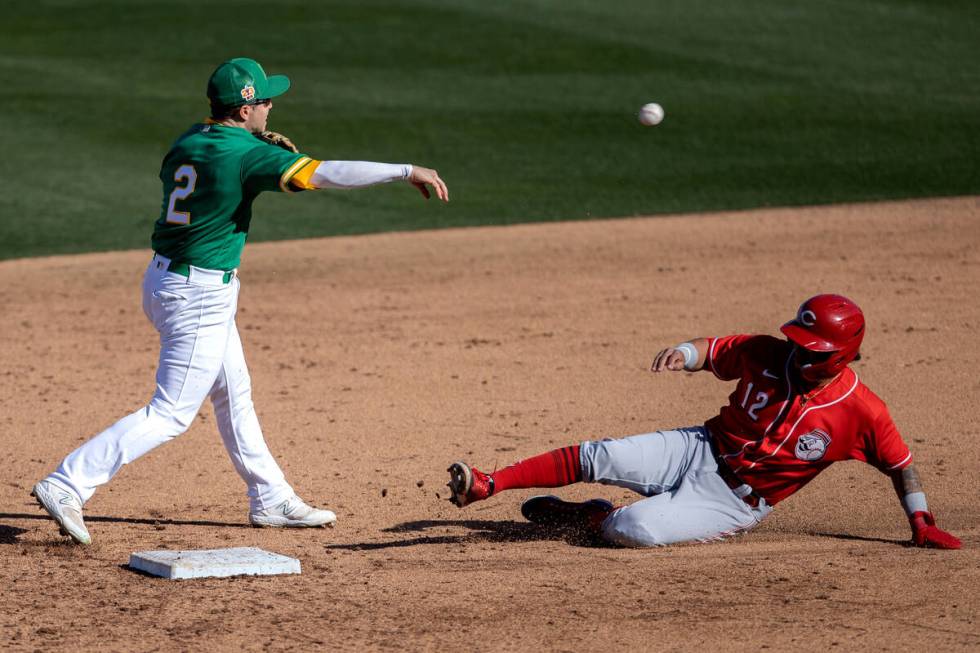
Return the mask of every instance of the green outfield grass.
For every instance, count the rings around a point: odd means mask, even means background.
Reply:
[[[293,79],[292,90],[274,105],[270,127],[288,134],[312,157],[422,163],[439,169],[453,192],[450,206],[425,203],[408,186],[258,199],[252,240],[457,226],[972,193],[980,192],[980,11],[977,1],[901,1],[509,0],[188,2],[4,0],[0,8],[0,139],[4,145],[0,165],[0,258],[145,246],[160,207],[159,162],[175,135],[205,115],[204,87],[211,70],[226,57],[249,55]],[[668,116],[658,128],[639,127],[634,112],[647,101],[660,101]]]

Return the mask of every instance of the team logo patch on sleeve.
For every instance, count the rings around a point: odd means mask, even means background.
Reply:
[[[815,461],[821,459],[825,454],[831,439],[830,435],[819,429],[814,430],[800,436],[797,442],[795,450],[795,454],[798,459],[808,461]]]
[[[253,85],[247,84],[242,88],[241,93],[241,97],[246,101],[252,101],[255,97],[255,89]]]

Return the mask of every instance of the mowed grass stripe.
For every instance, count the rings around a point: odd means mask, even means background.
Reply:
[[[204,85],[214,65],[231,56],[248,55],[293,78],[293,88],[273,108],[271,127],[287,134],[313,157],[415,162],[437,167],[450,185],[453,201],[448,207],[424,202],[406,185],[296,197],[264,196],[258,200],[251,238],[276,239],[424,228],[977,193],[980,127],[980,9],[971,2],[766,2],[527,0],[523,1],[303,2],[33,2],[12,1],[0,9],[0,76],[4,85],[4,157],[0,158],[0,258],[148,246],[149,231],[160,210],[158,166],[172,139],[205,114]],[[634,120],[638,106],[655,99],[668,111],[662,126],[643,129]]]

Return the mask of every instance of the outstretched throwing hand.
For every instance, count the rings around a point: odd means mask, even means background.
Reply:
[[[428,186],[432,186],[435,191],[437,198],[445,202],[449,201],[448,189],[445,183],[439,176],[436,170],[418,166],[413,166],[412,172],[407,181],[417,187],[422,194],[426,199],[430,199],[431,195]]]

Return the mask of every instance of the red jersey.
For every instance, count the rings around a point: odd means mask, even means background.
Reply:
[[[885,403],[865,386],[849,367],[827,385],[803,395],[791,373],[792,343],[769,336],[736,335],[710,339],[706,367],[722,380],[738,380],[738,385],[719,415],[706,422],[720,454],[740,478],[773,505],[794,493],[835,461],[854,459],[864,461],[887,473],[910,465],[913,457],[890,416]]]

